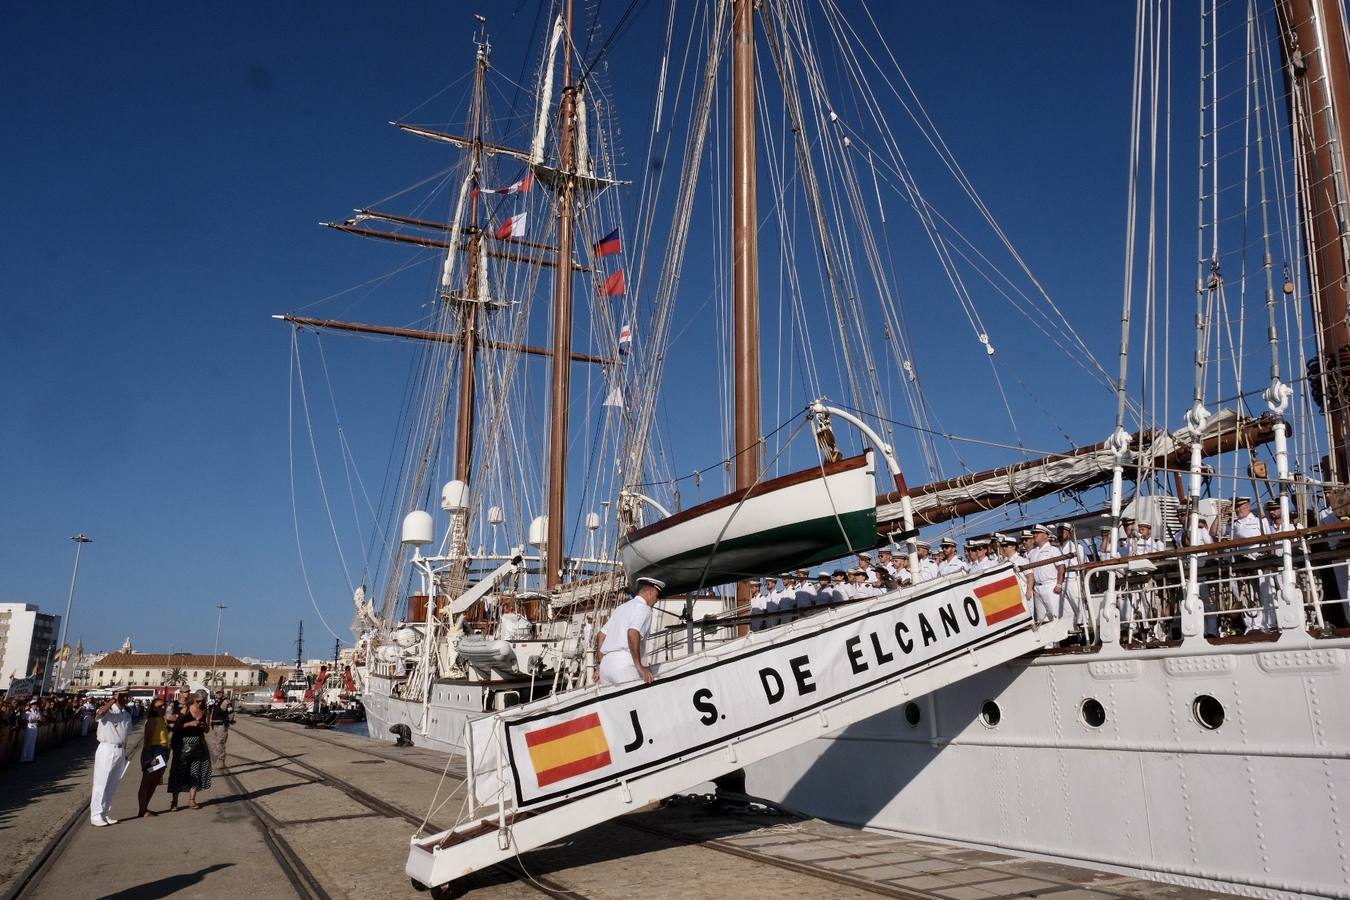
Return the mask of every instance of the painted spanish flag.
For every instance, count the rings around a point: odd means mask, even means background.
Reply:
[[[592,713],[527,733],[525,739],[539,786],[544,786],[606,766],[611,762],[609,749],[598,713]]]
[[[1010,576],[1004,579],[976,588],[974,593],[981,603],[987,625],[992,625],[1016,615],[1024,609],[1021,594],[1016,576]]]

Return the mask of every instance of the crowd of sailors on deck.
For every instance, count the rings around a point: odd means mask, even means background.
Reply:
[[[1265,518],[1253,514],[1251,497],[1236,497],[1230,518],[1215,532],[1206,518],[1199,518],[1193,542],[1184,528],[1163,538],[1155,535],[1152,522],[1124,517],[1113,543],[1111,526],[1103,526],[1098,535],[1079,538],[1071,523],[1038,524],[1015,535],[1001,533],[965,540],[963,556],[955,539],[942,538],[935,554],[929,541],[917,541],[914,559],[895,547],[857,555],[854,567],[819,571],[796,570],[778,577],[749,581],[755,590],[750,603],[750,627],[753,632],[782,625],[829,606],[872,597],[944,576],[978,574],[1006,562],[1016,566],[1022,588],[1037,621],[1071,620],[1070,644],[1086,642],[1085,590],[1080,568],[1085,564],[1150,554],[1178,548],[1244,540],[1290,530],[1283,520],[1278,500],[1265,504]],[[1274,600],[1278,590],[1274,566],[1265,566],[1254,576],[1234,579],[1221,591],[1211,584],[1202,587],[1207,637],[1219,636],[1221,618],[1233,632],[1274,630]],[[1176,595],[1149,581],[1139,587],[1118,591],[1123,640],[1165,639],[1174,635],[1160,620],[1176,617]],[[1347,597],[1345,563],[1328,568],[1318,585],[1328,625],[1350,625],[1344,601]],[[1268,560],[1279,547],[1255,546],[1249,550],[1238,548],[1222,557],[1227,560]],[[1336,521],[1324,511],[1317,521]]]

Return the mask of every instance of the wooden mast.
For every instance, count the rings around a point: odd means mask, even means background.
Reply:
[[[475,414],[476,360],[478,341],[478,320],[483,299],[479,292],[482,234],[478,221],[479,199],[477,188],[481,187],[482,142],[484,90],[488,61],[488,46],[484,37],[477,47],[473,108],[473,137],[470,168],[475,189],[471,194],[470,222],[473,230],[469,240],[467,279],[462,301],[461,350],[461,372],[458,402],[454,479],[468,484],[472,462]]]
[[[547,537],[545,557],[546,587],[551,592],[560,586],[563,574],[568,425],[570,390],[570,361],[572,342],[572,273],[567,266],[558,266],[555,277],[550,449],[547,510]],[[575,183],[575,95],[572,85],[571,59],[572,1],[566,2],[564,35],[562,43],[563,81],[559,110],[560,144],[559,176],[557,190],[559,259],[570,258],[572,250]]]
[[[732,142],[733,232],[732,236],[734,309],[734,439],[735,481],[737,490],[745,490],[759,481],[761,449],[761,409],[759,343],[756,159],[756,97],[754,0],[734,0],[732,32]],[[737,585],[737,607],[748,605],[751,591],[743,582]]]
[[[1350,304],[1346,303],[1350,284],[1350,177],[1346,167],[1350,133],[1350,53],[1347,49],[1346,12],[1340,0],[1276,0],[1289,85],[1291,110],[1300,161],[1301,204],[1312,286],[1317,305],[1317,330],[1319,361],[1325,385],[1321,404],[1328,421],[1329,457],[1322,473],[1325,480],[1350,481]],[[1328,491],[1328,501],[1340,515],[1350,515],[1350,491]]]

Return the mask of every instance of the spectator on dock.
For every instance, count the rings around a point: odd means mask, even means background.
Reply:
[[[213,702],[207,706],[207,727],[206,738],[215,765],[224,765],[229,728],[234,718],[234,709],[232,703],[226,696],[224,690],[217,690]]]
[[[126,688],[114,688],[110,698],[96,710],[98,748],[95,756],[90,814],[91,824],[97,827],[115,824],[117,820],[108,816],[116,789],[129,763],[126,753],[126,746],[131,724],[131,715],[127,708],[130,698]]]
[[[92,724],[96,707],[91,699],[86,698],[79,708],[81,723],[80,737],[87,737]]]
[[[43,719],[38,700],[33,700],[29,704],[22,718],[25,725],[23,739],[22,751],[19,760],[21,762],[33,762],[35,758],[35,753],[39,727]]]
[[[199,791],[210,789],[212,770],[210,752],[205,740],[206,714],[204,699],[193,698],[189,699],[182,711],[172,722],[171,727],[178,744],[175,750],[170,768],[168,788],[171,795],[170,812],[178,809],[178,795],[186,790],[189,795],[189,808],[199,809],[196,799]]]
[[[169,732],[166,717],[166,702],[161,698],[156,698],[151,701],[145,722],[143,747],[141,753],[142,778],[138,792],[138,817],[153,816],[158,814],[148,809],[148,805],[168,766],[170,747]]]

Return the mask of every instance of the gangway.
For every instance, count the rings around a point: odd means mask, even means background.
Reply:
[[[1016,569],[1005,565],[977,575],[949,576],[864,601],[842,605],[660,665],[654,683],[583,688],[471,721],[466,731],[469,819],[446,832],[412,838],[406,871],[417,888],[445,886],[460,878],[850,725],[957,681],[1066,638],[1070,626],[1064,619],[1037,626],[1029,613]]]

